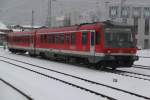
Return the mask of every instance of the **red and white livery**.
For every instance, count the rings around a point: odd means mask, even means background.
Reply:
[[[132,27],[127,25],[124,25],[108,21],[105,22],[99,22],[88,24],[84,24],[73,26],[67,27],[53,28],[41,29],[35,30],[31,32],[16,32],[8,34],[8,47],[11,52],[16,53],[20,53],[29,52],[30,56],[35,56],[39,55],[43,57],[50,58],[59,59],[63,59],[68,61],[73,59],[78,62],[84,62],[94,64],[98,67],[110,67],[114,69],[118,67],[131,67],[134,61],[139,59],[137,55],[136,57],[136,53],[137,49],[135,45],[135,42],[134,35],[132,32]]]

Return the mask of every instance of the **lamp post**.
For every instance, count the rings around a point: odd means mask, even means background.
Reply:
[[[124,8],[124,2],[125,4],[126,0],[121,0],[120,7],[120,17],[122,21],[120,22],[125,23],[127,23],[128,11],[126,10],[129,10]]]
[[[109,14],[110,16],[109,12],[110,8],[109,10],[109,3],[111,2],[107,1],[105,3],[105,20],[109,20]]]
[[[51,27],[52,25],[52,2],[57,0],[48,0],[48,10],[47,23],[46,23],[48,27]]]
[[[32,18],[31,25],[33,31],[34,25],[34,10],[32,10]]]

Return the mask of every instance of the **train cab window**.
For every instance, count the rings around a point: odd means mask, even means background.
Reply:
[[[70,34],[66,34],[66,44],[69,44],[70,42]]]
[[[82,45],[86,45],[87,44],[88,32],[82,32]]]
[[[76,35],[75,37],[76,34],[75,33],[71,33],[71,45],[75,45],[76,39]]]
[[[97,45],[100,44],[100,33],[98,32],[96,32],[96,43]]]

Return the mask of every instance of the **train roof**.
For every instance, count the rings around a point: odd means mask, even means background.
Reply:
[[[47,28],[37,30],[37,32],[45,32],[49,31],[54,32],[69,31],[73,31],[84,30],[94,30],[98,27],[100,27],[100,25],[97,25],[100,23],[92,23],[90,24],[84,24],[83,26],[83,24],[71,26],[61,27]]]
[[[114,27],[119,28],[132,28],[132,26],[127,24],[116,22],[111,21],[107,20],[109,21],[100,22],[86,23],[85,23],[78,25],[71,26],[61,27],[48,28],[38,29],[37,32],[49,32],[47,31],[56,32],[67,31],[71,31],[86,30],[97,30],[97,28],[105,27],[104,28],[106,27],[111,28],[116,28]]]
[[[68,31],[72,31],[87,30],[100,30],[98,29],[103,27],[104,28],[119,28],[117,27],[122,28],[133,28],[131,27],[133,26],[122,23],[110,21],[105,21],[103,22],[97,22],[89,23],[85,23],[78,25],[71,26],[61,27],[48,28],[38,29],[31,31],[14,32],[12,33],[17,34],[31,34],[35,32],[36,30],[38,34],[39,33],[52,32],[59,32]]]
[[[18,32],[14,32],[8,33],[8,36],[15,36],[13,35],[18,36],[26,36],[33,35],[34,31],[22,31]]]
[[[124,23],[111,21],[109,19],[108,21],[104,21],[103,23],[105,27],[113,27],[116,28],[114,27],[127,28],[132,28],[134,26]]]

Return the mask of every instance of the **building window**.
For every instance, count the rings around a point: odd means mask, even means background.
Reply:
[[[121,10],[121,17],[124,18],[129,18],[130,14],[130,12],[129,14],[130,8],[128,7],[122,7]]]
[[[149,33],[149,19],[145,19],[145,35],[148,35]]]
[[[110,7],[109,8],[109,17],[112,18],[116,18],[118,15],[118,6],[112,6]]]
[[[149,41],[150,40],[146,39],[144,41],[144,49],[148,49],[149,47]]]
[[[136,16],[134,19],[134,25],[133,32],[136,34],[138,34],[138,18]]]
[[[144,18],[150,18],[150,7],[145,7],[143,12],[144,14]]]
[[[82,45],[86,45],[87,43],[88,33],[86,32],[82,32]]]
[[[133,7],[132,12],[132,17],[135,18],[136,17],[137,18],[141,18],[141,7]]]

